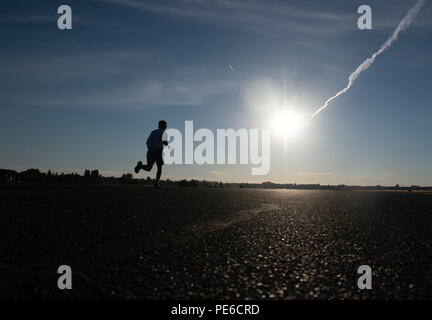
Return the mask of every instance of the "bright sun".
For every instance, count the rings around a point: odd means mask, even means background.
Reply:
[[[285,138],[294,136],[298,134],[305,124],[304,117],[301,115],[292,111],[284,110],[275,115],[271,120],[271,128],[277,133]]]

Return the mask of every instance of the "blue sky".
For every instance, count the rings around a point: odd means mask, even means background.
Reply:
[[[416,1],[355,1],[337,0],[321,1],[195,0],[139,1],[132,0],[38,1],[5,0],[0,3],[0,116],[2,123],[0,130],[0,167],[20,170],[34,167],[46,170],[83,172],[85,168],[98,169],[107,175],[130,172],[137,160],[145,158],[145,140],[159,119],[166,119],[169,126],[183,130],[185,120],[193,120],[196,128],[266,128],[270,117],[277,111],[271,101],[290,106],[303,114],[310,114],[328,98],[345,86],[349,75],[360,63],[378,49]],[[361,75],[349,92],[333,102],[288,143],[272,133],[271,170],[267,176],[251,176],[249,165],[171,165],[164,168],[164,177],[233,181],[267,181],[303,183],[381,185],[406,184],[432,185],[432,134],[431,119],[432,83],[431,4],[427,3],[413,24],[388,51],[379,57],[373,66]],[[357,7],[368,3],[373,9],[373,30],[357,30]],[[73,30],[57,30],[57,6],[69,4],[73,11]]]

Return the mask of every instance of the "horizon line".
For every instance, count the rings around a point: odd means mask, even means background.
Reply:
[[[401,189],[406,188],[432,188],[432,185],[417,185],[413,184],[409,185],[404,184],[386,185],[377,184],[375,185],[354,185],[342,183],[336,184],[307,183],[287,182],[272,182],[272,180],[260,182],[226,182],[222,180],[208,180],[200,178],[186,177],[176,178],[179,180],[174,180],[169,177],[160,181],[167,181],[178,182],[186,180],[188,181],[192,181],[212,183],[221,183],[228,185],[253,185],[274,186],[278,186],[284,188],[288,186],[294,187],[299,186],[333,187],[343,187],[372,188],[397,188]],[[13,169],[6,169],[0,168],[0,176],[6,174],[7,171],[11,171],[20,174],[32,170],[37,170],[42,175],[48,175],[48,171],[57,175],[57,176],[62,175],[67,176],[76,175],[80,177],[85,177],[85,173],[82,175],[75,171],[71,170],[71,172],[60,172],[49,169],[46,172],[42,171],[38,168],[31,168],[20,171]],[[135,181],[147,180],[150,176],[139,178],[129,172],[122,173],[122,176],[118,177],[99,174],[105,170],[93,169],[83,169],[84,171],[97,171],[100,178],[115,179],[121,180],[123,176],[130,175],[133,177],[128,180],[137,180]]]

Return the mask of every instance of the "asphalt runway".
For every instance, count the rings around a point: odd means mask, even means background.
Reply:
[[[4,299],[87,299],[111,298],[116,299],[432,299],[432,194],[416,192],[295,190],[172,188],[157,190],[143,186],[33,186],[0,187],[0,297]],[[70,265],[73,275],[73,290],[57,289],[57,268],[61,265]],[[372,290],[361,290],[357,287],[358,269],[362,264],[372,267]]]

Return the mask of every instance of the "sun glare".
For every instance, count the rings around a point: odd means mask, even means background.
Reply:
[[[271,129],[277,133],[277,134],[281,135],[285,138],[294,136],[298,134],[303,127],[305,122],[303,116],[297,113],[288,110],[284,110],[276,114],[271,120]]]

